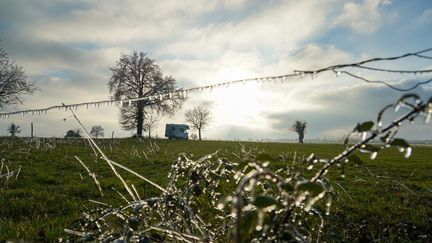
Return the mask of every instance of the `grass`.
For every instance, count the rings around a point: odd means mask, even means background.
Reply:
[[[0,142],[0,159],[3,159],[12,171],[22,166],[18,179],[11,178],[6,188],[2,177],[0,181],[0,241],[15,240],[57,241],[63,234],[63,230],[75,221],[83,211],[87,211],[96,205],[88,200],[95,200],[115,205],[122,203],[121,197],[111,189],[114,187],[124,194],[121,186],[104,161],[96,158],[85,140],[50,140],[40,144],[30,143],[20,140],[12,141],[4,137]],[[331,213],[327,218],[324,233],[324,240],[331,242],[350,241],[409,241],[428,242],[432,241],[432,166],[432,147],[416,146],[410,159],[406,159],[394,148],[382,151],[375,160],[368,159],[367,155],[360,155],[365,163],[361,167],[345,166],[345,179],[340,176],[342,168],[333,168],[328,175],[335,189],[335,193]],[[237,160],[236,155],[242,147],[238,142],[155,140],[159,150],[147,140],[121,139],[117,140],[97,140],[109,158],[130,168],[163,186],[167,183],[167,174],[172,163],[182,151],[197,158],[217,150],[232,161]],[[343,146],[336,144],[303,144],[259,143],[243,142],[245,148],[252,148],[255,154],[266,154],[271,161],[270,169],[277,169],[292,165],[304,175],[312,175],[314,170],[308,172],[300,161],[311,153],[315,153],[319,158],[330,158],[343,150]],[[121,171],[126,180],[133,182],[142,197],[148,197],[158,195],[157,189],[125,172]],[[101,196],[93,180],[73,156],[78,156],[98,177],[105,196]],[[297,162],[293,165],[294,156]]]

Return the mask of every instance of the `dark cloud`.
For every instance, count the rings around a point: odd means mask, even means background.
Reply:
[[[304,96],[305,100],[311,103],[320,104],[323,108],[316,110],[309,109],[283,112],[271,114],[266,114],[271,123],[271,127],[278,130],[285,130],[289,128],[295,120],[305,120],[309,123],[308,136],[313,138],[331,136],[340,136],[345,129],[347,134],[357,123],[370,120],[375,121],[379,111],[388,104],[394,104],[403,93],[395,91],[383,86],[379,87],[372,85],[358,85],[360,86],[349,87],[325,91],[314,90]],[[416,88],[413,92],[417,94],[424,99],[432,97],[432,87],[429,85]],[[408,134],[411,139],[422,135],[423,131],[417,125],[417,130],[410,128],[412,132]],[[409,87],[419,80],[412,80],[400,83],[399,85]],[[395,118],[399,114],[391,113],[386,113],[387,121]]]

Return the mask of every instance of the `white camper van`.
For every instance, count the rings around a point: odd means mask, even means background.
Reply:
[[[190,129],[188,125],[184,124],[166,124],[165,135],[165,137],[167,137],[170,139],[188,139],[188,134],[189,133],[186,131]]]

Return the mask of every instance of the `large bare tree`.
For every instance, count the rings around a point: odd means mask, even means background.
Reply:
[[[291,130],[297,133],[298,135],[298,137],[299,143],[303,143],[304,137],[306,130],[307,126],[307,122],[305,121],[296,120],[293,125],[292,124]]]
[[[198,131],[198,136],[199,140],[202,140],[201,135],[201,130],[209,124],[210,120],[210,115],[211,115],[210,111],[206,108],[202,106],[197,106],[187,111],[185,115],[186,117],[186,121],[192,125],[192,127]]]
[[[10,60],[8,54],[4,49],[0,47],[0,109],[5,106],[9,105],[22,104],[22,95],[33,93],[36,89],[32,82],[27,81],[25,74],[21,67],[14,63],[16,62]]]
[[[159,66],[144,53],[135,51],[130,55],[122,55],[114,67],[110,68],[112,75],[108,84],[110,91],[114,99],[127,99],[151,96],[178,91],[175,87],[176,83],[175,79],[170,76],[164,76]],[[146,115],[154,111],[161,114],[167,114],[171,115],[181,106],[184,99],[178,96],[173,95],[162,99],[141,100],[130,104],[128,102],[124,103],[120,109],[120,123],[123,129],[128,130],[132,130],[136,129],[136,133],[137,137],[142,137],[143,127]]]

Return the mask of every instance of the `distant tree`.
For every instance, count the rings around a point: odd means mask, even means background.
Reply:
[[[303,143],[304,137],[304,135],[306,131],[307,126],[307,122],[306,121],[302,121],[298,120],[292,125],[291,130],[297,133],[298,135],[298,137],[299,143]]]
[[[158,117],[154,114],[149,114],[145,117],[143,127],[144,131],[148,132],[148,137],[151,138],[151,133],[157,125],[159,121]]]
[[[36,89],[33,83],[27,81],[25,74],[21,67],[15,64],[15,62],[10,60],[8,54],[4,49],[0,47],[0,108],[1,108],[7,105],[22,104],[22,96],[26,94],[32,94]]]
[[[17,133],[20,133],[21,132],[20,127],[21,126],[15,125],[13,122],[8,128],[7,130],[10,134],[11,137],[15,137]]]
[[[190,134],[190,138],[193,140],[197,140],[198,138],[198,137],[195,133],[191,133],[193,134]]]
[[[143,52],[139,53],[135,51],[130,55],[122,55],[114,67],[110,68],[112,75],[108,84],[110,91],[114,99],[127,99],[158,95],[178,91],[175,87],[176,83],[174,78],[170,76],[163,76],[162,72],[159,66]],[[136,129],[136,136],[142,138],[145,116],[153,111],[157,111],[159,113],[172,115],[177,109],[181,107],[184,98],[174,95],[166,96],[161,99],[144,100],[123,104],[120,109],[120,123],[123,129],[128,130],[132,130]]]
[[[197,106],[187,111],[185,115],[186,117],[186,121],[192,125],[192,127],[198,131],[198,136],[199,140],[202,140],[201,135],[201,130],[209,124],[210,120],[210,115],[211,115],[210,111],[206,108],[202,106]]]
[[[96,138],[100,137],[104,137],[104,128],[100,125],[95,125],[91,128],[90,135]]]

